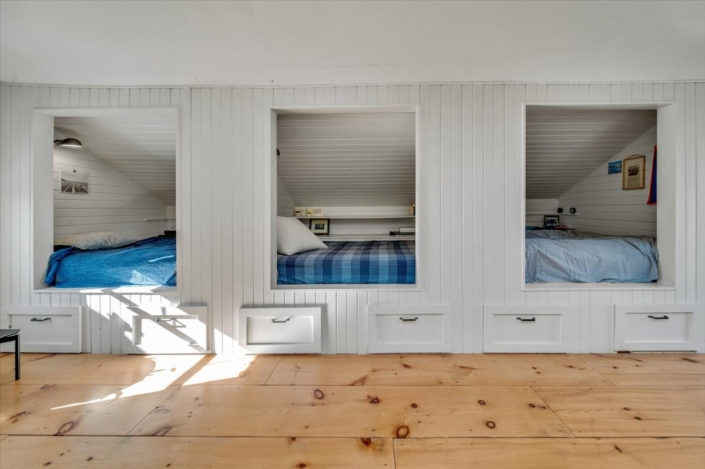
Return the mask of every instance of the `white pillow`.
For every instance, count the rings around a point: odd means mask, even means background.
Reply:
[[[277,252],[284,255],[291,255],[316,249],[326,249],[327,247],[322,241],[297,219],[292,217],[285,217],[277,216]]]
[[[91,250],[115,248],[129,245],[139,240],[133,237],[129,237],[119,232],[93,232],[89,233],[85,233],[65,236],[56,240],[54,245],[71,246],[84,250]]]

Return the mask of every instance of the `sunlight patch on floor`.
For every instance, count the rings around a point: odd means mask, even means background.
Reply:
[[[241,377],[245,376],[249,367],[253,364],[257,357],[256,355],[240,356],[229,356],[213,355],[205,358],[200,369],[183,383],[184,386],[195,385],[224,380]]]

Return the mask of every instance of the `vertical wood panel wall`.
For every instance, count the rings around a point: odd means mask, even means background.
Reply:
[[[560,222],[574,229],[622,236],[635,235],[652,236],[657,237],[657,222],[656,205],[646,205],[650,188],[650,181],[652,172],[653,150],[657,140],[656,128],[653,128],[608,161],[620,161],[633,155],[643,155],[645,159],[645,184],[643,189],[629,190],[622,190],[623,172],[608,175],[608,162],[606,162],[558,198],[558,206],[565,208]],[[570,216],[569,207],[576,207],[577,216]]]
[[[367,304],[451,304],[453,323],[453,352],[482,353],[483,304],[579,305],[579,316],[572,319],[571,352],[605,352],[613,349],[612,304],[660,304],[705,302],[705,83],[642,83],[577,85],[515,84],[413,85],[258,88],[97,89],[2,85],[0,100],[0,305],[84,305],[91,313],[85,321],[90,352],[120,351],[118,344],[111,344],[110,329],[128,304],[150,302],[208,304],[213,327],[212,348],[217,353],[234,351],[237,332],[236,310],[243,304],[326,305],[324,349],[327,353],[366,353]],[[677,168],[678,221],[683,224],[677,250],[678,290],[520,291],[517,234],[523,207],[519,207],[522,103],[538,102],[624,102],[677,101],[679,113]],[[421,261],[428,280],[420,292],[385,290],[305,290],[268,292],[265,287],[266,215],[263,204],[270,147],[268,109],[273,105],[360,105],[420,103],[420,150],[426,153],[421,170],[429,175],[417,189],[427,196],[430,221],[428,232],[428,255]],[[181,114],[181,164],[178,170],[177,208],[179,227],[179,294],[127,295],[32,294],[29,268],[30,244],[30,128],[32,107],[107,107],[179,105]]]
[[[81,150],[60,148],[54,149],[54,239],[73,234],[100,231],[118,231],[128,236],[143,237],[156,236],[163,233],[166,227],[167,208],[165,204],[104,161],[86,149]],[[61,192],[60,181],[61,171],[70,171],[86,172],[90,174],[90,194],[66,194]],[[146,217],[156,221],[146,221]]]

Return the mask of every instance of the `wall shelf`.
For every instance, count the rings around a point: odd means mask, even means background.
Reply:
[[[379,235],[320,235],[319,238],[324,241],[388,241],[400,240],[411,241],[415,240],[415,235],[398,235],[394,236],[381,234]]]
[[[323,215],[316,217],[295,217],[300,220],[309,219],[349,219],[353,220],[362,219],[414,219],[416,216],[404,215],[363,215],[359,216],[347,215]]]

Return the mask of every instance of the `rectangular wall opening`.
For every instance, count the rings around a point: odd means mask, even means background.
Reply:
[[[33,178],[32,205],[34,217],[33,242],[33,274],[35,290],[57,289],[62,292],[136,287],[150,290],[175,288],[177,264],[176,174],[178,146],[178,112],[173,108],[153,109],[102,109],[38,110],[34,112],[33,131]]]
[[[675,245],[676,241],[675,200],[676,123],[675,104],[625,104],[602,105],[525,105],[522,180],[523,224],[520,235],[522,258],[522,290],[552,289],[675,288]]]
[[[287,109],[274,111],[272,122],[272,263],[271,289],[306,288],[374,288],[378,286],[416,289],[418,284],[418,190],[417,116],[415,107],[394,108],[376,107],[343,109]]]

